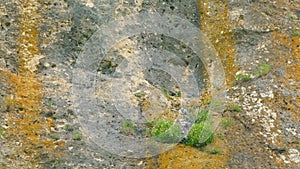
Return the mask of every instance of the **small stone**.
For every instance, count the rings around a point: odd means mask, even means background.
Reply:
[[[50,64],[47,62],[45,62],[44,65],[47,69],[48,68],[50,67]]]
[[[143,161],[140,161],[137,165],[139,166],[143,164]]]
[[[6,63],[4,58],[1,58],[0,61],[0,69],[4,69],[6,67]]]
[[[279,155],[280,157],[284,162],[285,163],[290,163],[290,161],[287,161],[285,156],[281,154]]]
[[[290,153],[289,158],[290,160],[296,163],[299,163],[300,161],[300,152],[296,149],[290,149],[289,152]]]

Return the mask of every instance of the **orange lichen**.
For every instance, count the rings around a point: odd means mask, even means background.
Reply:
[[[284,71],[284,76],[281,76],[276,79],[280,81],[284,88],[285,88],[292,91],[299,91],[300,89],[299,80],[300,82],[300,39],[299,35],[297,36],[292,37],[284,33],[278,32],[274,32],[274,36],[273,43],[275,45],[274,50],[275,50],[276,58],[278,58],[277,62],[274,63],[276,67],[281,67]],[[277,97],[280,98],[284,98],[284,100],[282,104],[285,107],[290,110],[292,116],[294,121],[298,122],[299,113],[299,109],[297,105],[300,101],[300,99],[296,97],[296,100],[292,101],[290,101],[294,99],[290,96],[288,97]]]
[[[40,160],[46,156],[55,156],[60,154],[56,152],[57,147],[63,146],[63,143],[54,141],[45,137],[49,134],[52,123],[52,120],[41,116],[43,92],[41,84],[34,73],[31,68],[37,66],[31,63],[39,53],[38,40],[39,31],[38,33],[39,24],[38,24],[40,16],[38,12],[39,3],[35,0],[24,0],[20,7],[21,18],[19,20],[20,29],[18,43],[18,54],[19,60],[18,75],[6,71],[0,70],[0,75],[6,82],[9,88],[8,92],[10,97],[6,98],[7,113],[4,115],[8,126],[5,132],[5,138],[9,144],[10,149],[15,152],[8,156],[8,160],[18,167],[39,168]],[[17,163],[13,162],[18,159]]]
[[[9,142],[16,153],[10,157],[14,161],[17,155],[21,156],[21,159],[24,164],[31,166],[37,166],[38,162],[42,156],[49,155],[54,156],[59,154],[55,152],[57,146],[61,146],[64,144],[61,142],[55,142],[45,137],[50,131],[50,129],[52,122],[50,118],[43,118],[40,113],[42,106],[42,101],[43,93],[41,89],[41,85],[38,80],[32,77],[26,76],[20,76],[10,73],[11,72],[0,71],[1,78],[5,79],[6,83],[7,83],[11,93],[9,100],[5,102],[9,102],[10,108],[7,108],[8,112],[5,114],[7,121],[8,127],[5,132],[6,134],[5,139]]]
[[[201,169],[224,168],[226,167],[227,153],[228,153],[226,147],[224,147],[224,142],[221,140],[214,140],[216,141],[207,147],[206,147],[204,151],[199,151],[198,149],[180,144],[176,146],[171,150],[160,155],[158,159],[159,168],[162,169],[168,168],[177,169],[183,168],[196,169]],[[212,152],[213,150],[217,151],[221,151],[213,155]]]
[[[226,77],[226,81],[229,86],[231,86],[235,79],[235,73],[237,72],[237,68],[234,63],[234,56],[236,52],[234,46],[235,44],[233,36],[232,28],[232,24],[228,17],[228,2],[220,0],[213,0],[209,1],[203,0],[198,0],[198,3],[200,11],[200,26],[201,32],[205,34],[211,41],[216,50],[218,55],[221,59],[225,70]],[[210,8],[210,4],[214,4],[214,8]]]
[[[285,74],[285,78],[290,81],[291,80],[295,82],[299,82],[300,80],[300,68],[299,70],[300,64],[300,39],[299,35],[294,37],[291,37],[287,35],[282,33],[274,32],[274,43],[277,44],[277,50],[276,52],[277,56],[281,56],[282,55],[284,51],[279,49],[279,46],[283,46],[287,48],[289,50],[285,51],[285,57],[280,57],[282,62],[280,63],[285,63],[285,67],[286,69]]]
[[[218,56],[220,57],[225,70],[226,77],[226,81],[228,86],[232,86],[235,79],[235,73],[237,72],[237,68],[234,64],[234,58],[235,52],[234,44],[235,46],[233,35],[231,31],[231,24],[228,18],[228,3],[220,0],[214,0],[207,2],[203,0],[198,1],[200,12],[200,28],[203,34],[204,32],[209,39],[210,39],[217,52]],[[217,147],[223,153],[219,154],[211,154],[205,151],[194,148],[180,144],[176,146],[171,150],[167,152],[160,154],[157,161],[149,160],[148,168],[151,168],[151,166],[155,166],[154,163],[158,164],[158,168],[172,168],[176,169],[183,168],[195,169],[204,168],[225,168],[228,157],[228,152],[226,144],[224,141],[217,139],[213,143],[205,148],[207,150],[213,147]],[[197,102],[203,104],[208,101],[211,96],[207,92],[202,99]],[[208,5],[214,2],[215,9],[211,9]],[[208,15],[209,12],[212,15]]]

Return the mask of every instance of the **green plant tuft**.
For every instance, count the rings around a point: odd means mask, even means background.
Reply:
[[[208,118],[208,110],[201,110],[203,111],[199,111],[196,115],[195,120],[194,118],[195,123],[199,123],[203,121],[206,121]]]
[[[182,137],[181,129],[179,125],[168,120],[158,120],[154,125],[151,133],[152,137],[157,140],[163,143],[175,143],[180,141]]]
[[[233,103],[229,105],[228,110],[231,111],[241,112],[242,110],[242,109],[238,104],[234,103]]]
[[[236,80],[249,81],[253,80],[254,79],[250,76],[252,75],[246,74],[239,74],[236,76]]]
[[[201,147],[205,146],[213,141],[214,137],[214,132],[212,127],[211,124],[205,122],[201,122],[199,123],[195,123],[192,127],[188,134],[188,138],[186,142],[189,145],[196,147]]]
[[[0,125],[0,139],[3,139],[4,137],[3,129]]]
[[[64,126],[64,129],[67,131],[73,131],[73,128],[68,124]]]
[[[259,66],[254,70],[254,74],[259,77],[262,76],[264,76],[268,74],[271,68],[271,66],[269,64],[265,63],[263,64],[262,64]]]
[[[216,148],[214,148],[210,150],[207,152],[210,154],[221,154],[222,152],[222,151]]]
[[[231,126],[232,124],[232,122],[228,119],[223,119],[221,122],[222,126],[226,128]]]
[[[136,93],[135,96],[141,98],[145,96],[145,94],[141,93]]]
[[[73,140],[78,140],[79,142],[82,138],[82,134],[77,131],[73,134]]]
[[[58,135],[56,134],[50,134],[49,137],[55,140],[59,140],[60,139]]]
[[[128,134],[134,134],[135,132],[136,127],[131,121],[125,120],[123,124],[123,128],[122,129],[123,133]]]
[[[293,30],[292,35],[292,36],[297,37],[295,36],[299,36],[299,32],[297,30]]]
[[[210,120],[209,114],[208,110],[204,110],[200,111],[201,110],[196,110],[192,115],[192,121],[193,119],[195,123],[194,124],[191,128],[187,136],[187,140],[184,141],[185,144],[195,147],[202,147],[212,142],[214,138],[214,132],[212,124]]]
[[[292,20],[297,19],[297,17],[295,15],[289,14],[288,13],[287,17]]]

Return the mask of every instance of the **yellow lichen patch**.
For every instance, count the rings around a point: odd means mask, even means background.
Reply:
[[[204,169],[221,168],[225,168],[226,166],[226,160],[228,160],[226,156],[227,152],[226,147],[222,146],[224,145],[223,141],[219,140],[216,140],[215,142],[208,146],[202,151],[199,151],[198,149],[180,144],[176,146],[171,150],[167,152],[160,155],[158,159],[159,167],[157,168],[164,169],[168,169],[166,168],[175,169],[187,168],[190,169]]]
[[[37,68],[38,59],[41,58],[38,46],[39,23],[40,16],[38,12],[39,4],[38,0],[24,0],[20,5],[19,31],[18,44],[19,70],[17,75],[6,71],[0,70],[0,75],[6,82],[8,87],[9,87],[7,92],[9,97],[6,100],[8,106],[5,114],[3,114],[7,127],[5,131],[5,139],[8,144],[7,146],[13,153],[7,156],[8,163],[18,168],[40,168],[40,163],[48,157],[59,155],[56,151],[58,147],[63,146],[61,142],[56,142],[46,137],[49,132],[52,125],[52,120],[41,116],[43,92],[40,81],[36,77],[34,72]]]
[[[24,0],[20,5],[20,14],[19,23],[20,21],[19,27],[20,25],[19,32],[19,39],[18,37],[19,47],[18,52],[20,60],[19,63],[19,73],[22,74],[28,74],[36,70],[37,68],[37,60],[41,58],[42,58],[39,51],[38,45],[39,31],[38,32],[39,27],[40,15],[38,11],[39,11],[40,5],[38,1],[36,0]]]
[[[8,126],[5,132],[6,133],[5,138],[10,144],[10,148],[16,152],[10,156],[9,155],[9,160],[13,162],[13,160],[21,160],[24,166],[38,167],[39,160],[43,157],[48,156],[59,155],[54,151],[56,151],[56,147],[63,146],[63,144],[59,142],[56,143],[49,139],[46,139],[45,136],[50,132],[50,128],[52,124],[51,119],[45,118],[41,116],[40,112],[42,108],[42,100],[43,94],[41,89],[41,85],[35,78],[26,76],[26,77],[16,75],[9,72],[0,71],[1,78],[5,79],[9,87],[11,95],[6,101],[6,105],[11,106],[5,110],[9,111],[4,115]]]
[[[220,57],[225,70],[226,76],[226,81],[228,86],[232,86],[235,79],[235,73],[237,72],[237,68],[234,63],[234,56],[236,52],[234,45],[235,45],[232,30],[231,32],[232,26],[228,17],[228,2],[223,1],[219,0],[213,0],[209,1],[205,0],[198,0],[199,7],[200,11],[200,26],[201,32],[205,34],[209,39],[212,43],[216,50],[219,58]],[[157,164],[159,168],[170,168],[174,169],[187,168],[191,169],[212,168],[226,168],[226,164],[229,158],[226,144],[223,140],[216,139],[213,143],[207,146],[202,150],[197,149],[192,147],[179,144],[169,151],[159,155],[157,161],[153,161],[153,159],[148,160],[147,167],[152,168],[151,166],[156,166],[153,164]],[[204,96],[196,103],[204,105],[209,103],[211,96],[209,92],[204,94]],[[210,7],[210,4],[214,4],[214,9]]]
[[[275,50],[276,58],[280,58],[274,64],[274,66],[279,67],[281,67],[284,71],[284,76],[281,76],[276,79],[281,82],[282,86],[283,87],[289,90],[293,93],[295,91],[296,94],[300,89],[300,84],[299,86],[300,76],[300,39],[299,35],[297,36],[291,37],[288,35],[284,33],[274,32],[274,36],[273,43],[275,46]],[[280,98],[284,98],[283,103],[282,104],[287,107],[290,111],[294,121],[298,122],[299,113],[299,109],[297,105],[298,104],[300,100],[296,97],[296,101],[290,101],[294,99],[290,96],[288,97],[284,96],[286,97],[277,97]]]
[[[226,76],[226,81],[229,86],[234,82],[235,78],[235,73],[237,72],[237,68],[234,63],[234,56],[236,52],[234,47],[235,43],[234,41],[232,29],[232,25],[228,17],[228,2],[220,0],[198,0],[198,3],[200,11],[200,26],[201,32],[205,34],[210,40],[217,51],[218,55],[221,59],[225,70]],[[211,4],[213,4],[213,9]]]
[[[285,52],[286,57],[280,57],[282,62],[280,63],[284,63],[285,66],[286,64],[285,78],[289,81],[299,82],[300,80],[300,68],[299,70],[300,64],[300,39],[299,35],[294,37],[291,37],[285,34],[281,34],[277,32],[275,32],[274,35],[274,42],[279,46],[283,46],[289,49],[287,50],[289,51]],[[277,48],[277,55],[279,56],[283,54],[283,51]]]

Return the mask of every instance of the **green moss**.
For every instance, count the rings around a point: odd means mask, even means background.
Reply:
[[[53,114],[52,117],[54,120],[58,119],[58,116],[55,114]]]
[[[163,87],[163,93],[166,98],[173,100],[172,96],[173,97],[181,97],[182,95],[180,91],[176,92],[170,91],[165,87]]]
[[[252,75],[246,74],[239,74],[236,76],[236,80],[250,81],[254,79],[250,76]]]
[[[4,128],[0,127],[0,139],[3,139],[4,138],[4,134],[3,129]]]
[[[134,134],[135,132],[136,127],[131,121],[125,120],[123,123],[123,125],[122,132],[126,134]]]
[[[242,108],[238,105],[239,104],[233,103],[228,106],[228,110],[231,111],[241,112],[242,110]]]
[[[289,14],[288,13],[287,17],[292,20],[297,19],[297,17],[295,15]]]
[[[205,146],[213,141],[214,137],[214,132],[212,127],[209,123],[203,122],[199,122],[201,123],[195,123],[192,127],[188,134],[188,138],[186,142],[186,144],[196,147],[201,147]]]
[[[64,129],[67,131],[73,131],[73,128],[69,125],[68,124],[64,126]]]
[[[210,118],[208,110],[201,110],[203,111],[196,110],[193,114],[192,119],[195,123],[191,128],[187,136],[187,140],[184,141],[185,144],[196,147],[202,147],[212,142],[214,137],[214,132],[212,124],[210,120]]]
[[[297,147],[300,152],[300,141],[298,144],[298,147]]]
[[[78,141],[82,140],[82,134],[77,131],[73,134],[73,140],[78,140]]]
[[[297,30],[293,30],[292,35],[292,36],[297,37],[295,36],[299,36],[299,34]]]
[[[53,68],[55,68],[57,65],[54,63],[52,63],[51,66]]]
[[[212,101],[210,102],[210,106],[213,108],[220,108],[225,104],[221,101],[217,100],[216,101]]]
[[[222,152],[222,151],[216,148],[214,148],[210,150],[207,152],[210,154],[221,154]]]
[[[153,128],[151,133],[152,137],[161,142],[166,143],[175,143],[180,141],[182,137],[181,130],[180,126],[179,125],[172,122],[173,121],[165,120],[158,120],[155,124]]]
[[[203,121],[206,121],[208,118],[208,110],[203,110],[201,111],[200,111],[197,113],[194,121],[196,122],[194,123],[199,123]]]
[[[205,105],[209,105],[211,102],[211,100],[205,100],[203,104]]]
[[[269,64],[265,63],[260,65],[254,70],[254,74],[259,77],[260,76],[264,76],[268,74],[271,68],[271,66]]]
[[[232,122],[228,119],[223,119],[221,122],[222,126],[226,128],[231,126],[232,124]]]
[[[217,136],[220,140],[224,140],[225,138],[224,134],[218,133]]]
[[[145,96],[145,94],[141,93],[136,93],[135,96],[140,98]]]
[[[56,134],[50,134],[49,137],[55,140],[59,140],[61,138]]]

